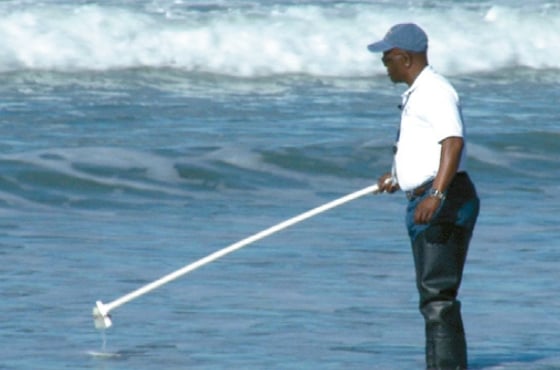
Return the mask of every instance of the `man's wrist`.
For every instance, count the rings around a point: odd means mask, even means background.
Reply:
[[[430,197],[433,197],[438,199],[442,201],[445,200],[446,196],[445,193],[437,189],[431,188],[429,194]]]

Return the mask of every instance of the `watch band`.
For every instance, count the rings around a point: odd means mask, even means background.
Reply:
[[[446,197],[445,193],[438,190],[439,189],[434,189],[432,188],[429,193],[430,198],[431,197],[434,197],[439,199],[443,201]]]

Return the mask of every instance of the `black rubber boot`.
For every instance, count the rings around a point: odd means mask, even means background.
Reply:
[[[461,315],[460,302],[456,299],[461,279],[471,233],[462,228],[449,224],[432,225],[415,240],[413,248],[417,279],[417,285],[420,296],[420,310],[425,319],[426,331],[426,364],[428,370],[454,370],[467,368],[467,353],[465,335]]]
[[[462,370],[467,368],[467,352],[465,336],[460,311],[460,303],[457,301],[440,301],[429,303],[421,309],[426,321],[426,365],[428,370]]]

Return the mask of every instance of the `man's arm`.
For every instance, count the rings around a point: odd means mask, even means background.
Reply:
[[[459,164],[464,144],[463,137],[448,137],[441,142],[441,157],[438,172],[433,182],[432,188],[440,192],[444,193],[447,189],[456,174]],[[431,196],[426,198],[417,206],[415,214],[415,223],[420,224],[426,224],[432,219],[442,200],[436,197]]]

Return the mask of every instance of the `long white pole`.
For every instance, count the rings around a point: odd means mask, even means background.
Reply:
[[[93,311],[96,328],[108,328],[111,324],[109,312],[122,305],[180,277],[235,251],[293,225],[338,206],[356,199],[365,195],[379,192],[377,184],[365,188],[329,202],[298,215],[250,236],[202,258],[133,291],[104,305],[101,301],[97,301]]]

